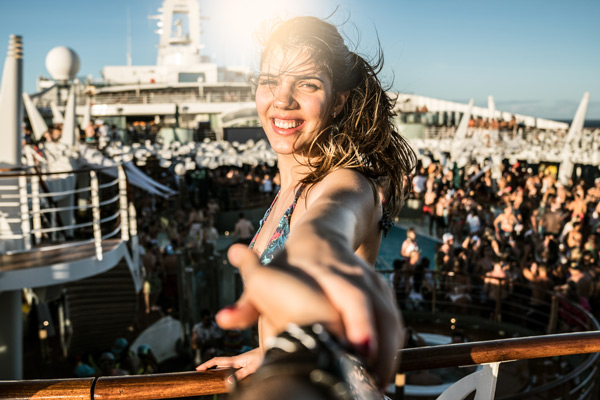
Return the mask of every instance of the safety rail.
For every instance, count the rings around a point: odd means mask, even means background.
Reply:
[[[246,92],[218,93],[208,93],[204,95],[200,95],[193,93],[179,94],[154,92],[156,93],[146,93],[138,95],[132,94],[116,94],[108,93],[98,94],[92,98],[95,104],[117,104],[121,105],[132,104],[159,104],[166,103],[170,104],[174,103],[179,104],[208,103],[223,102],[253,102],[254,98],[250,93]]]
[[[64,247],[64,243],[56,244],[56,242],[67,240],[70,246],[93,242],[98,260],[102,260],[102,240],[115,237],[119,234],[123,241],[129,241],[131,220],[127,215],[133,211],[127,200],[127,179],[123,166],[119,164],[115,166],[65,171],[45,172],[29,172],[25,169],[11,170],[0,173],[0,216],[3,220],[4,229],[0,229],[0,240],[22,240],[21,249],[4,251],[4,255],[35,250]],[[110,169],[117,170],[117,178],[102,182],[97,172]],[[81,182],[86,178],[90,183],[76,188],[77,176]],[[62,199],[67,199],[68,204],[56,205]],[[81,200],[86,203],[75,204],[75,200]],[[80,218],[75,218],[77,210]],[[91,216],[84,215],[90,212]],[[11,207],[14,211],[10,214]],[[10,225],[10,230],[5,228]]]
[[[492,323],[509,323],[533,334],[552,334],[558,332],[600,330],[600,324],[593,315],[578,304],[572,303],[565,294],[555,290],[538,288],[536,283],[527,282],[511,277],[506,278],[472,274],[426,270],[423,274],[423,288],[427,287],[427,294],[420,297],[417,305],[410,295],[411,289],[406,290],[406,278],[397,281],[395,289],[399,307],[406,313],[413,311],[426,312],[430,315],[444,313],[448,314],[477,316]],[[377,272],[394,287],[394,274],[403,272],[380,268]],[[560,307],[568,303],[578,314],[564,312]],[[543,295],[532,304],[532,290],[536,290]],[[381,267],[389,264],[382,259],[377,260]],[[458,295],[462,295],[461,300],[455,300]],[[453,323],[457,329],[458,324]]]
[[[0,399],[88,399],[93,400],[120,399],[139,400],[176,398],[207,395],[221,394],[226,392],[225,378],[232,370],[216,370],[205,372],[190,372],[133,376],[46,380],[10,381],[0,381]],[[484,385],[489,385],[489,389],[495,388],[499,363],[512,361],[600,352],[600,332],[593,331],[485,341],[433,346],[421,348],[404,349],[399,351],[400,363],[398,373],[436,368],[483,364],[487,366],[496,364],[496,375],[491,377],[494,381],[484,380]],[[456,394],[458,390],[453,386],[446,392]],[[438,398],[461,398],[443,394]],[[474,390],[476,386],[466,387],[467,393]]]
[[[553,290],[542,290],[533,283],[524,282],[517,279],[464,274],[426,270],[423,277],[423,287],[427,286],[429,290],[416,303],[404,285],[408,276],[396,281],[396,294],[400,308],[403,309],[405,324],[419,331],[418,326],[430,326],[433,320],[438,321],[438,332],[461,332],[466,333],[471,341],[487,339],[500,339],[513,336],[521,337],[538,335],[555,334],[559,332],[577,332],[600,331],[600,324],[592,314],[567,298],[563,293]],[[548,396],[559,388],[568,392],[583,389],[593,389],[599,376],[598,365],[599,354],[590,354],[583,359],[572,362],[568,360],[568,368],[553,378],[539,380],[528,392],[542,393]],[[545,361],[558,370],[562,360],[555,358]],[[382,275],[393,283],[392,270],[378,270]],[[526,399],[530,397],[520,393],[516,393],[503,399]],[[531,294],[534,289],[543,294],[533,304]],[[591,397],[562,397],[563,399],[594,399]],[[460,297],[460,292],[455,289],[462,289],[464,296]],[[481,359],[471,364],[482,364]]]

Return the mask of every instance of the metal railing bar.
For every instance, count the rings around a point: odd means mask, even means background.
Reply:
[[[119,201],[119,195],[117,194],[112,198],[105,200],[99,203],[100,208],[101,207],[108,204],[115,203],[118,199]]]
[[[101,240],[107,239],[114,236],[121,231],[121,225],[119,225],[116,229],[111,232],[106,234],[101,237],[103,239]]]
[[[41,209],[39,212],[31,212],[31,214],[35,215],[40,214],[44,214],[54,212],[65,211],[69,211],[92,208],[92,205],[86,204],[87,205],[79,206],[80,205],[72,206],[58,207]]]
[[[67,226],[56,227],[48,228],[43,228],[39,229],[31,230],[31,233],[44,233],[57,232],[66,230],[75,229],[91,226],[93,222],[84,222],[86,223],[75,224]]]
[[[99,223],[102,223],[114,220],[118,217],[120,216],[120,212],[116,212],[116,213],[110,216],[103,218],[99,220]]]
[[[0,179],[7,178],[13,178],[23,176],[29,177],[30,176],[43,176],[56,175],[75,174],[88,173],[91,171],[100,171],[108,169],[116,168],[123,163],[119,163],[111,166],[98,167],[94,168],[84,168],[76,170],[63,171],[47,172],[25,172],[23,168],[14,168],[7,172],[3,171],[0,171]]]
[[[33,198],[37,197],[40,198],[44,198],[58,196],[64,196],[77,193],[86,192],[90,190],[90,187],[84,187],[80,188],[64,191],[58,192],[50,192],[40,193],[36,194],[28,193],[26,197],[29,198]],[[20,196],[15,194],[9,194],[5,195],[1,195],[2,198],[20,198]]]
[[[118,183],[119,179],[117,178],[112,181],[103,184],[99,184],[98,186],[98,189],[103,189],[112,186],[116,186]]]

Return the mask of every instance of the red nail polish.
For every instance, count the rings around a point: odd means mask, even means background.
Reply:
[[[362,356],[367,359],[369,357],[371,350],[371,340],[367,338],[361,343],[356,346],[357,350],[361,356]]]

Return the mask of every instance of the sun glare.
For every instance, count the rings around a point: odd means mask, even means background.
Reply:
[[[286,19],[300,15],[308,15],[323,16],[332,11],[335,7],[331,5],[329,0],[320,1],[314,0],[297,1],[287,0],[257,0],[253,2],[234,0],[224,0],[202,8],[209,14],[211,21],[226,21],[219,25],[219,31],[227,45],[234,45],[237,50],[235,61],[240,64],[250,62],[256,57],[258,50],[258,44],[256,40],[256,33],[261,24],[276,19]]]

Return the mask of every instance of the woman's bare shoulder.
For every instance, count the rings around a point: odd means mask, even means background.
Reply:
[[[347,190],[353,190],[361,192],[369,188],[376,188],[375,184],[372,180],[368,178],[362,173],[354,169],[346,168],[342,168],[333,171],[326,175],[320,182],[315,185],[315,187],[320,186],[339,188]]]

